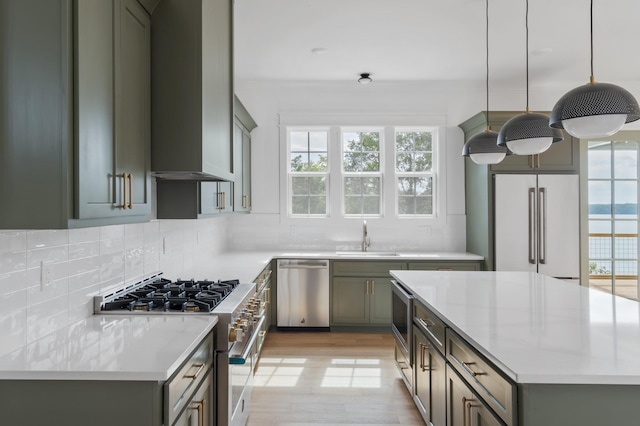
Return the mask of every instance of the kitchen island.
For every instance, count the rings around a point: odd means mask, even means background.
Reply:
[[[506,272],[461,272],[391,271],[391,275],[413,296],[417,307],[423,306],[445,325],[446,335],[443,355],[446,360],[448,425],[460,424],[478,416],[490,424],[547,425],[609,425],[638,424],[637,403],[640,399],[640,303],[534,273]],[[459,398],[458,386],[465,386],[470,392]],[[413,358],[415,371],[422,360]]]

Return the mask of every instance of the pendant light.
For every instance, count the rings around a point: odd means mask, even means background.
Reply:
[[[531,113],[529,107],[529,34],[528,27],[529,1],[526,0],[525,26],[526,30],[526,108],[525,113],[519,115],[511,118],[504,124],[499,133],[497,143],[500,146],[505,146],[516,155],[532,155],[539,154],[547,150],[553,143],[563,141],[562,130],[549,127],[549,117],[540,113]]]
[[[640,108],[637,101],[628,91],[616,85],[605,83],[596,83],[593,74],[593,0],[591,0],[590,15],[591,67],[590,83],[573,89],[560,98],[552,110],[549,123],[551,127],[560,129],[564,128],[568,133],[578,138],[592,138],[605,137],[615,134],[624,124],[640,119]]]
[[[506,155],[510,154],[506,147],[498,146],[497,141],[498,133],[490,130],[488,123],[486,129],[482,132],[471,137],[463,146],[462,155],[470,157],[472,161],[478,164],[496,164],[502,161]],[[488,34],[489,17],[488,10],[488,0],[485,0],[486,6],[486,92],[487,114],[487,121],[489,124],[489,57]]]

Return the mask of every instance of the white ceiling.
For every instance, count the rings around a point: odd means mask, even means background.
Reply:
[[[370,72],[374,81],[398,81],[485,80],[485,0],[235,0],[235,71],[237,80],[301,80],[355,81],[360,73]],[[529,39],[530,83],[534,85],[565,81],[589,81],[589,0],[529,0]],[[640,23],[640,0],[594,0],[594,21],[595,77],[597,81],[621,84],[625,81],[640,81],[640,50],[638,46]],[[489,62],[490,80],[525,84],[525,0],[489,0]],[[327,49],[323,54],[311,53],[314,48]]]

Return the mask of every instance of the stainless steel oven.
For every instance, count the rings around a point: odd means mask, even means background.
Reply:
[[[412,334],[411,331],[413,304],[413,296],[403,287],[396,281],[392,279],[392,332],[394,336],[395,344],[395,361],[405,384],[411,393],[413,386]]]

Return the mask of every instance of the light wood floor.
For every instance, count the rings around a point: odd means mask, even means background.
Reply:
[[[272,332],[267,335],[255,377],[248,426],[286,425],[290,426],[319,425],[425,425],[397,371],[394,361],[394,342],[391,334],[375,334],[332,332]]]

